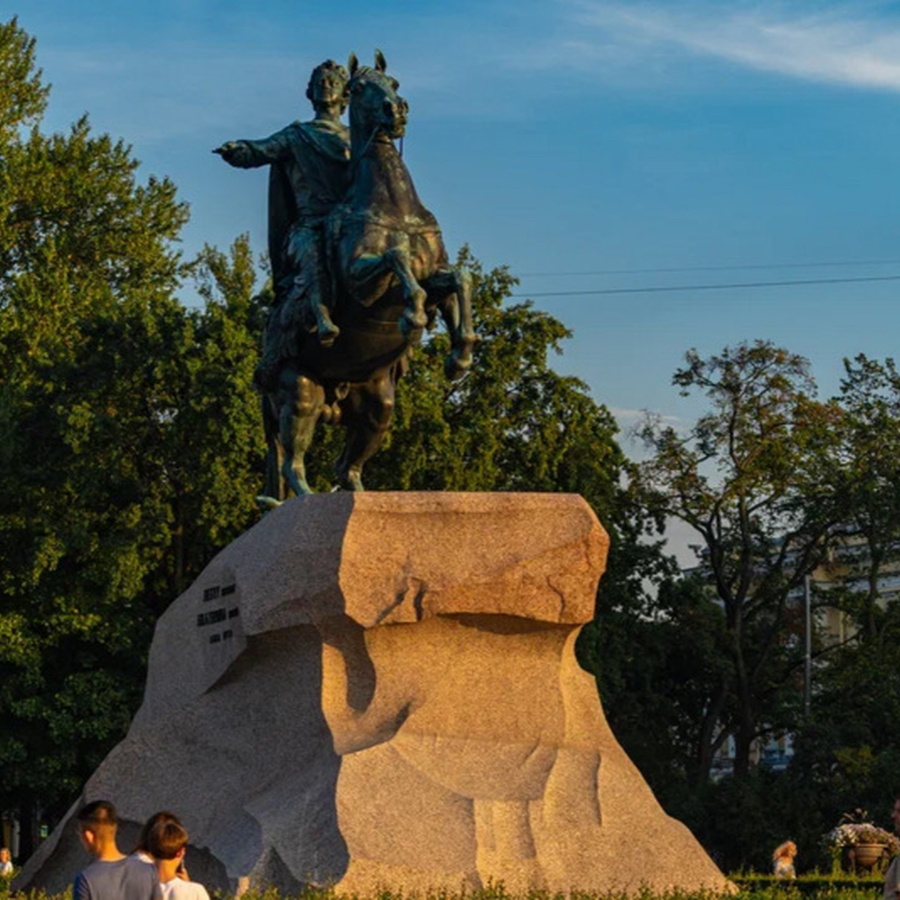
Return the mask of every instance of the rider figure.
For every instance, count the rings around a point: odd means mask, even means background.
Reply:
[[[230,165],[246,168],[270,165],[268,239],[276,300],[266,330],[264,357],[259,369],[263,379],[281,360],[297,354],[296,338],[298,328],[316,333],[321,346],[331,346],[340,331],[329,315],[333,300],[326,262],[325,231],[328,214],[343,197],[349,180],[349,130],[339,121],[348,101],[348,76],[345,68],[330,59],[313,69],[306,93],[316,112],[311,122],[294,122],[265,139],[229,141],[215,150]]]

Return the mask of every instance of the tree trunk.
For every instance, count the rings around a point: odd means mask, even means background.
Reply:
[[[175,568],[174,575],[175,591],[172,599],[181,595],[185,588],[185,566],[184,507],[182,491],[179,489],[176,494],[175,503],[175,526],[173,534],[175,553]]]
[[[38,843],[37,805],[33,795],[27,794],[20,799],[18,812],[20,828],[19,833],[19,862],[23,863],[28,860],[36,848]]]
[[[752,746],[756,736],[749,708],[741,709],[741,720],[734,736],[735,740],[735,750],[734,773],[735,777],[742,777],[749,774],[750,767]]]
[[[721,717],[727,695],[727,685],[722,684],[718,689],[703,717],[698,738],[698,744],[695,755],[695,765],[694,770],[688,772],[688,781],[694,786],[704,783],[709,780],[710,772],[715,755],[721,744],[715,737],[716,729],[721,727]]]

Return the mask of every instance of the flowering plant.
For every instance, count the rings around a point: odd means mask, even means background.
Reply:
[[[823,839],[826,846],[835,853],[846,847],[854,847],[860,844],[880,844],[885,845],[890,855],[896,855],[900,850],[900,840],[894,835],[868,821],[851,822],[845,821],[827,833]]]

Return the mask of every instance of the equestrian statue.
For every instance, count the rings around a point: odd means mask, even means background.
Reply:
[[[347,440],[335,466],[339,487],[362,491],[362,467],[380,446],[390,424],[397,382],[407,368],[410,350],[440,315],[452,341],[444,368],[449,379],[460,379],[471,366],[474,342],[469,275],[449,263],[437,220],[420,200],[408,170],[394,142],[405,134],[409,108],[380,51],[376,51],[374,68],[361,65],[352,53],[347,69],[329,60],[314,69],[306,92],[316,112],[312,122],[295,122],[265,139],[228,141],[214,151],[235,167],[269,166],[269,244],[275,299],[266,328],[263,355],[254,377],[263,397],[263,417],[268,450],[264,506],[275,506],[290,494],[310,494],[304,460],[319,420],[344,426]],[[339,118],[349,103],[349,131]]]

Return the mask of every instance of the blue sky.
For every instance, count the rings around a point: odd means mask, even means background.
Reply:
[[[144,174],[170,175],[193,210],[183,241],[189,255],[206,241],[224,247],[245,230],[259,252],[265,245],[265,172],[232,170],[209,152],[226,138],[263,136],[310,112],[303,91],[311,67],[329,56],[343,62],[352,49],[366,62],[376,46],[384,51],[412,111],[404,152],[420,194],[439,219],[451,254],[465,241],[487,266],[506,264],[522,278],[520,294],[644,287],[900,275],[900,3],[795,0],[622,2],[599,0],[463,0],[329,4],[284,0],[255,4],[201,0],[74,4],[67,0],[22,0],[8,9],[38,41],[38,60],[53,88],[46,126],[59,130],[87,111],[95,128],[131,142]],[[690,346],[708,354],[742,340],[769,339],[809,358],[824,395],[836,391],[844,355],[895,356],[900,328],[900,281],[773,288],[541,297],[535,300],[575,331],[556,367],[581,376],[626,428],[644,407],[678,418],[698,412],[670,386],[671,375]]]

